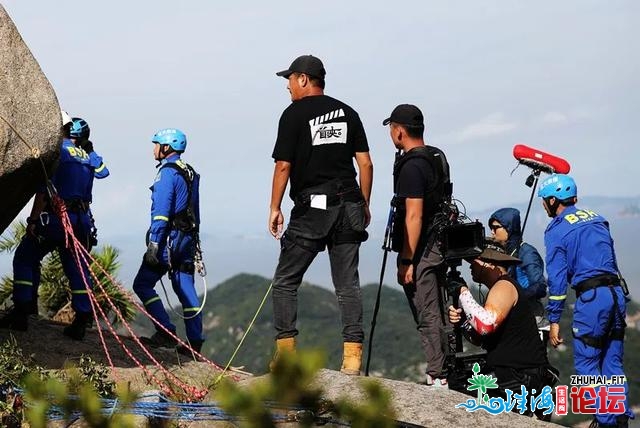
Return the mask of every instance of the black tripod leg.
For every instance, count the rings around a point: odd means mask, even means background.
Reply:
[[[380,274],[380,279],[375,302],[373,314],[372,316],[371,327],[368,343],[367,358],[365,368],[365,376],[369,376],[369,369],[372,352],[373,337],[376,323],[377,315],[379,310],[381,297],[381,291],[383,284],[384,276],[386,265],[388,250],[384,249],[382,266]]]

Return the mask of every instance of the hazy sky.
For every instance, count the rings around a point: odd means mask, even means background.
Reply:
[[[102,241],[115,243],[136,262],[125,271],[135,271],[144,247],[144,233],[149,223],[149,189],[155,174],[150,137],[161,127],[178,127],[187,134],[189,147],[184,157],[202,174],[202,220],[210,266],[234,266],[251,272],[256,257],[265,265],[258,273],[271,274],[277,258],[279,244],[270,241],[266,226],[273,163],[270,157],[280,114],[290,101],[285,80],[273,74],[287,67],[297,55],[311,53],[323,59],[327,73],[326,93],[347,102],[359,112],[368,135],[375,171],[372,205],[374,237],[382,234],[391,192],[391,171],[394,149],[381,122],[399,102],[419,105],[427,119],[427,141],[448,153],[456,194],[472,210],[525,201],[528,197],[524,168],[509,176],[515,163],[510,150],[519,141],[569,159],[581,195],[638,196],[636,171],[639,152],[640,58],[637,55],[639,1],[394,1],[324,1],[319,3],[244,1],[113,1],[105,2],[4,0],[4,6],[52,84],[64,109],[89,121],[96,149],[107,161],[112,176],[94,186],[94,208]],[[257,247],[269,249],[266,253],[251,253]],[[374,280],[377,275],[367,274],[365,280]],[[379,241],[366,244],[379,248]]]

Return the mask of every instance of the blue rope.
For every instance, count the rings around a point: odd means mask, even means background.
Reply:
[[[110,416],[115,412],[124,413],[151,418],[172,419],[194,421],[212,420],[217,421],[230,421],[239,420],[239,418],[226,414],[216,403],[183,403],[171,401],[161,394],[144,394],[141,399],[158,398],[158,402],[136,401],[123,408],[117,399],[102,398],[102,414]],[[63,420],[65,416],[63,409],[53,404],[49,411],[48,417],[50,421]],[[302,408],[279,405],[276,403],[270,402],[265,404],[268,408],[277,409],[303,410]],[[271,417],[276,422],[285,422],[289,416],[276,414]],[[77,411],[70,414],[71,418],[81,417],[81,412]],[[74,400],[78,396],[69,396]]]
[[[111,417],[115,413],[123,413],[150,418],[196,421],[238,421],[243,419],[225,413],[215,402],[207,403],[184,403],[172,401],[162,394],[155,393],[141,395],[140,399],[124,407],[117,398],[102,398],[102,414]],[[80,419],[83,414],[79,411],[73,411],[70,415],[66,415],[62,407],[53,404],[49,409],[48,416],[49,421],[70,420],[74,421]],[[270,409],[284,411],[309,411],[303,407],[287,405],[271,401],[266,401],[265,406]],[[274,414],[270,416],[274,422],[291,422],[291,414]],[[349,424],[330,417],[316,417],[325,423],[329,422],[341,426],[351,426]],[[157,398],[158,402],[140,401],[140,400],[141,399]],[[77,400],[78,396],[70,395],[71,400]],[[14,388],[17,393],[22,394],[22,389]]]

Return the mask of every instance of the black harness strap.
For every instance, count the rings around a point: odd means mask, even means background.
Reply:
[[[172,227],[183,232],[192,234],[197,232],[198,228],[197,220],[193,211],[193,182],[198,175],[194,169],[189,165],[183,162],[179,164],[172,162],[167,162],[161,166],[161,170],[165,168],[169,168],[178,172],[180,176],[184,179],[187,185],[188,194],[186,207],[181,211],[174,214],[173,218],[170,219]]]
[[[620,308],[617,294],[613,288],[620,287],[620,278],[616,275],[608,274],[604,274],[582,281],[574,287],[578,298],[586,291],[598,288],[607,287],[612,294],[613,306],[608,319],[604,335],[598,336],[585,335],[577,337],[574,333],[574,338],[579,340],[589,346],[600,349],[604,348],[609,341],[614,340],[624,340],[625,335],[626,323],[624,319],[620,315]],[[623,328],[614,328],[616,320],[620,320]]]

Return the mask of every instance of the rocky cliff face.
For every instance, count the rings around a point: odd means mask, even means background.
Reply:
[[[62,135],[60,109],[55,92],[12,21],[0,4],[0,173],[0,188],[2,204],[0,202],[0,233],[4,231],[33,195],[38,186],[44,183],[44,169],[50,174],[57,158]],[[18,134],[26,140],[27,144],[20,139]]]

